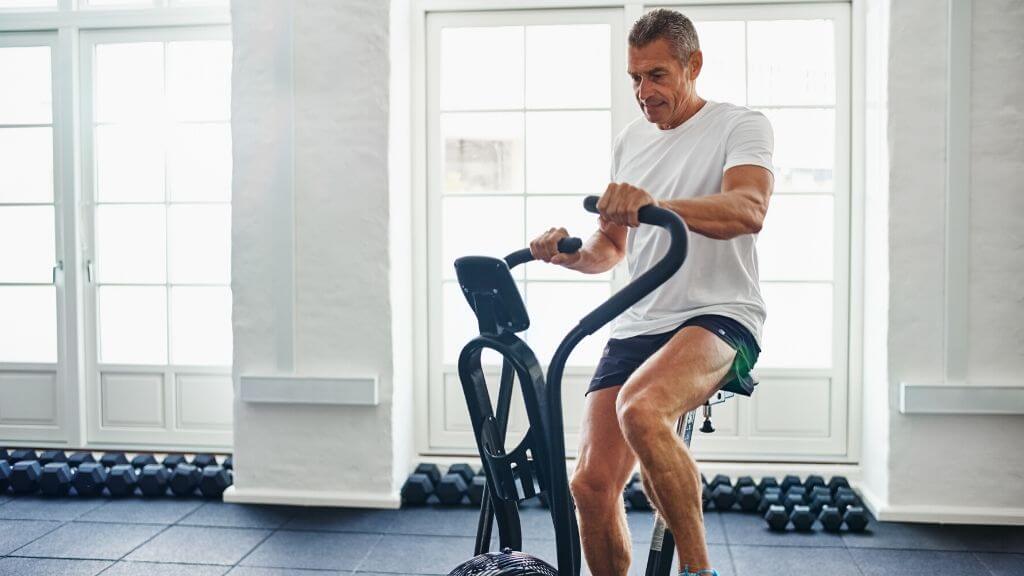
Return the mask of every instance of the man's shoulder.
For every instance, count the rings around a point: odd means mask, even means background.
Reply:
[[[744,106],[726,102],[714,102],[714,116],[721,122],[730,126],[746,120],[765,118],[762,112]]]

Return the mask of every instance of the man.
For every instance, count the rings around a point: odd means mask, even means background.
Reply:
[[[587,394],[577,465],[570,485],[578,511],[583,552],[594,576],[625,576],[630,566],[630,542],[621,492],[638,459],[646,493],[675,534],[681,574],[718,574],[710,565],[704,538],[700,476],[696,463],[674,431],[677,417],[701,405],[722,386],[749,395],[755,385],[748,374],[757,358],[765,311],[759,291],[755,240],[765,216],[773,184],[771,157],[773,144],[771,126],[763,115],[735,105],[705,101],[694,90],[703,59],[692,21],[675,11],[658,9],[637,20],[629,36],[628,70],[642,115],[624,129],[613,145],[612,180],[599,202],[600,228],[576,255],[557,254],[557,240],[569,234],[564,228],[549,230],[530,243],[533,254],[540,259],[585,273],[606,272],[626,257],[632,278],[650,268],[665,252],[668,234],[653,226],[638,227],[637,212],[644,205],[655,204],[679,214],[691,229],[689,256],[680,272],[617,319]]]

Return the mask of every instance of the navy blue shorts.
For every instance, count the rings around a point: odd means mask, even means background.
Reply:
[[[694,317],[669,332],[650,335],[642,335],[621,339],[609,339],[586,394],[605,388],[622,385],[639,366],[670,340],[675,333],[687,326],[700,326],[712,332],[736,350],[736,356],[722,390],[748,396],[752,394],[757,383],[750,374],[761,350],[751,333],[736,320],[724,316],[708,314]]]

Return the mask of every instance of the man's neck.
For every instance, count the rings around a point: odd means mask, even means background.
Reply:
[[[691,100],[684,105],[683,112],[681,118],[667,125],[659,125],[658,127],[663,130],[670,130],[678,127],[694,116],[698,112],[699,112],[706,103],[706,101],[698,96],[695,95]]]

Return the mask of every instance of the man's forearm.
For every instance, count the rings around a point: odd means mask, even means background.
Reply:
[[[691,231],[711,238],[727,240],[741,235],[756,233],[760,231],[766,209],[755,194],[734,193],[722,193],[696,198],[669,200],[662,200],[657,203],[662,207],[669,209],[680,215]]]
[[[624,254],[624,246],[619,248],[603,231],[598,230],[588,239],[580,251],[580,259],[566,267],[579,272],[590,274],[598,274],[612,269],[622,258]]]

